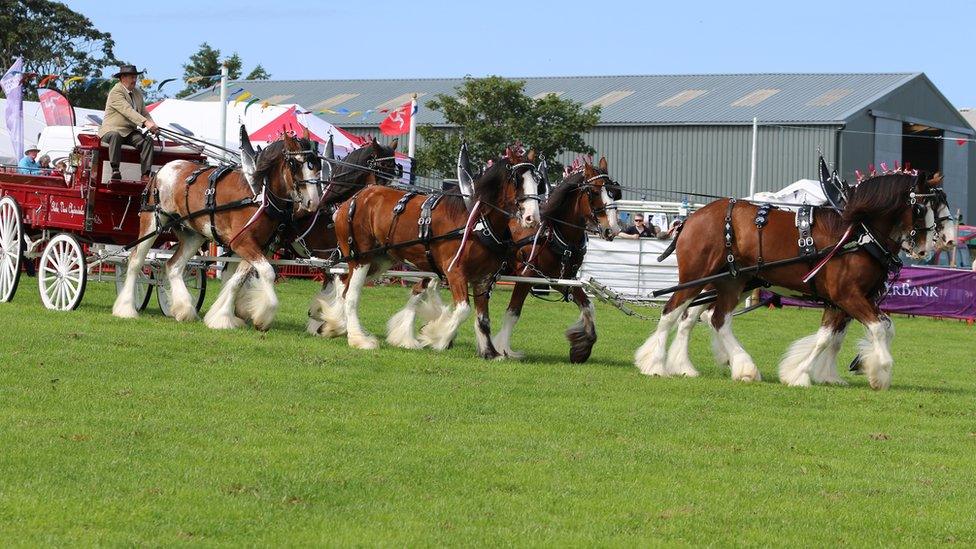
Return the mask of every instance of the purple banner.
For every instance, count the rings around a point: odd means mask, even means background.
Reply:
[[[24,153],[23,126],[23,92],[21,84],[23,73],[23,60],[20,56],[0,80],[0,84],[6,97],[5,119],[15,157],[14,162],[19,161]]]
[[[891,284],[887,295],[881,303],[881,309],[886,312],[913,315],[954,318],[970,320],[976,319],[976,271],[931,267],[905,267]],[[806,300],[783,297],[782,301],[783,305],[802,306],[819,306]],[[770,293],[763,291],[765,298]]]

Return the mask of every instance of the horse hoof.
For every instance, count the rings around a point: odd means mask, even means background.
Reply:
[[[241,319],[233,316],[228,317],[220,316],[222,317],[209,318],[205,319],[205,323],[208,328],[218,330],[242,328],[246,323]]]
[[[836,377],[838,378],[829,378],[824,380],[824,383],[828,385],[839,386],[847,386],[848,382],[842,378]]]
[[[130,306],[126,308],[124,307],[114,308],[112,313],[115,317],[127,319],[131,319],[138,318],[138,312],[135,308]]]
[[[362,350],[373,350],[379,348],[379,342],[377,338],[367,335],[357,336],[349,337],[348,343],[350,347]]]
[[[509,359],[518,360],[524,358],[525,354],[521,352],[510,349],[505,350],[501,351],[502,356]]]

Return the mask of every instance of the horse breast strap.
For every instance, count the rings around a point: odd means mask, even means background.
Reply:
[[[796,214],[795,223],[799,233],[799,237],[797,242],[802,256],[808,256],[815,255],[817,250],[812,235],[812,229],[814,221],[813,216],[814,207],[809,205],[799,206]]]
[[[445,195],[439,194],[432,194],[427,196],[421,206],[421,212],[418,221],[418,238],[423,245],[426,259],[431,267],[432,271],[443,279],[443,274],[435,262],[430,246],[431,236],[431,231],[432,213],[441,199]]]
[[[226,246],[220,238],[216,226],[215,214],[217,210],[216,195],[216,185],[221,178],[234,169],[231,165],[220,165],[209,174],[208,179],[208,187],[205,193],[205,209],[209,212],[210,224],[210,228],[214,242],[222,246]]]
[[[735,238],[732,220],[732,215],[734,207],[737,202],[735,198],[730,197],[726,213],[724,227],[724,242],[727,252],[726,260],[729,271],[733,278],[737,277],[739,272],[738,266],[736,265],[735,258],[733,251],[733,246]]]

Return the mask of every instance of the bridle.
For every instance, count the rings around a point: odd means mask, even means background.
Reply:
[[[518,183],[515,181],[516,177],[516,171],[522,168],[527,168],[522,174],[523,176],[527,172],[531,173],[533,178],[537,184],[536,193],[532,194],[523,194],[520,201],[531,200],[535,200],[541,203],[545,197],[545,193],[539,192],[539,186],[544,185],[541,177],[536,168],[535,164],[528,162],[519,162],[519,163],[508,165],[507,167],[509,174],[509,180],[518,187]]]
[[[293,182],[296,192],[299,185],[309,186],[314,185],[318,193],[318,196],[322,196],[322,188],[324,183],[320,177],[315,179],[297,179],[295,174],[300,174],[303,162],[312,171],[318,169],[321,174],[321,162],[316,150],[310,148],[297,151],[284,151],[283,155],[285,156],[287,166],[291,173]],[[277,199],[282,200],[297,201],[294,199],[285,199],[277,196],[269,190],[269,192]]]

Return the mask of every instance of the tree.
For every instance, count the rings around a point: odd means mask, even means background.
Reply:
[[[227,65],[230,80],[240,78],[242,62],[241,58],[236,52],[221,62],[220,57],[220,50],[212,47],[206,42],[200,45],[199,50],[190,57],[189,62],[183,65],[184,73],[184,81],[196,76],[211,77],[221,74],[221,67],[222,63]],[[214,80],[205,78],[194,82],[186,82],[186,87],[175,96],[178,98],[183,98],[213,85]]]
[[[70,9],[63,3],[44,0],[0,0],[0,62],[4,71],[18,55],[24,58],[26,72],[42,75],[53,74],[94,77],[101,77],[104,68],[120,64],[113,51],[114,43],[109,33],[99,31],[87,17]],[[73,84],[65,94],[76,107],[103,108],[107,89],[103,82],[89,86]],[[28,98],[35,98],[33,89],[28,85],[26,89]]]
[[[599,119],[599,106],[585,109],[578,103],[551,94],[537,100],[524,95],[524,82],[509,80],[495,75],[485,78],[467,78],[454,96],[439,94],[426,104],[428,108],[442,112],[448,124],[458,129],[445,131],[426,124],[417,129],[425,142],[417,151],[418,172],[428,175],[453,175],[456,170],[456,156],[462,140],[467,141],[473,160],[482,162],[500,155],[507,146],[518,140],[546,157],[552,173],[560,173],[563,166],[554,160],[557,155],[569,151],[585,154],[594,154],[594,150],[584,142],[582,135],[596,125]]]
[[[258,64],[246,77],[247,80],[267,80],[271,78],[271,74],[266,71],[261,64]]]

